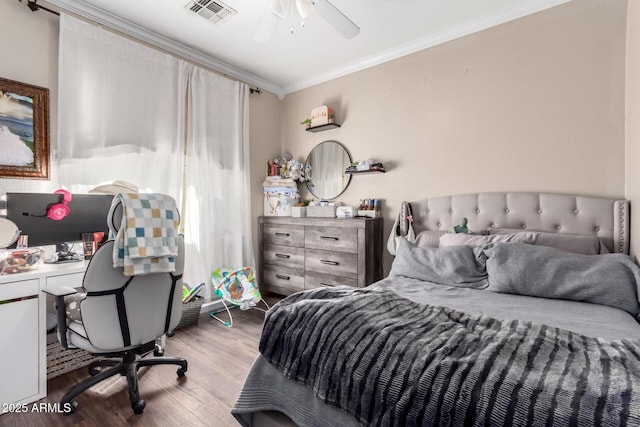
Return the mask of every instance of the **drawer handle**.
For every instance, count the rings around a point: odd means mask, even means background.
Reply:
[[[286,258],[286,259],[290,258],[290,255],[277,253],[274,255],[279,258]]]
[[[282,275],[278,274],[275,274],[276,278],[284,280],[290,280],[290,278],[291,277]]]
[[[320,236],[320,239],[325,240],[338,241],[339,239],[338,237],[326,236]]]
[[[334,261],[326,260],[321,259],[320,262],[323,264],[336,266],[339,265],[339,262]]]
[[[289,233],[277,232],[274,234],[277,236],[289,237],[290,235]]]

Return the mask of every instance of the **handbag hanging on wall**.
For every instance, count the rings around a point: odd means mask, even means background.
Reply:
[[[412,209],[410,203],[405,202],[407,207],[407,214],[406,219],[408,223],[407,233],[404,237],[401,232],[400,222],[400,218],[403,212],[402,209],[402,203],[400,210],[392,227],[387,243],[387,249],[391,255],[395,255],[400,239],[405,239],[412,243],[415,243],[416,237],[412,226],[413,218],[412,213]]]

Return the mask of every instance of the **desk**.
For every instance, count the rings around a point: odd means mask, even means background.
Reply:
[[[46,397],[47,364],[46,353],[46,296],[40,291],[62,286],[81,287],[85,271],[88,261],[59,264],[41,264],[38,269],[27,272],[0,276],[0,301],[15,300],[9,303],[0,305],[0,385],[0,415],[8,404],[26,404]]]

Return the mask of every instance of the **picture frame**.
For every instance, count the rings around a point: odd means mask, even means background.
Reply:
[[[11,80],[0,77],[0,178],[35,179],[49,179],[50,167],[49,124],[49,89]]]

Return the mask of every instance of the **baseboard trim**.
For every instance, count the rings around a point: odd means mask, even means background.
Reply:
[[[224,305],[222,301],[223,300],[217,300],[208,302],[202,304],[200,312],[201,314],[213,311],[217,311],[223,309],[224,309]]]

